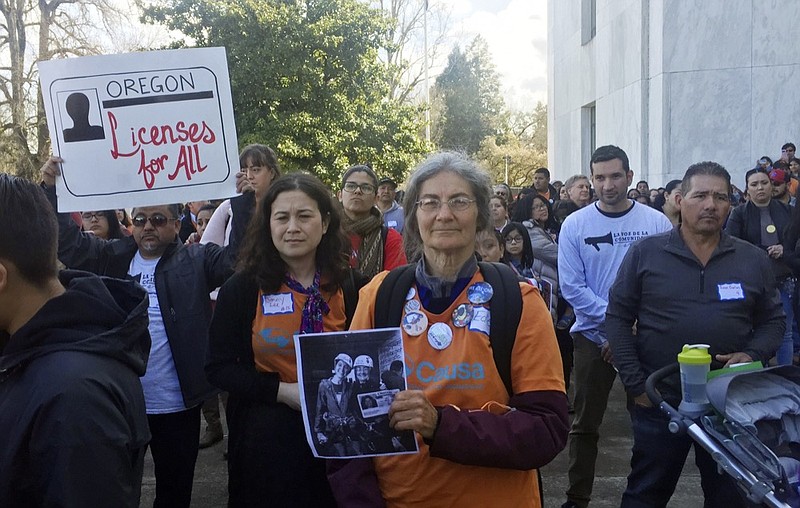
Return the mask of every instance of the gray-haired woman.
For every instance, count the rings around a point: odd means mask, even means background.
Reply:
[[[490,227],[488,175],[462,154],[439,151],[419,165],[408,182],[404,206],[406,213],[405,239],[410,250],[420,255],[402,319],[408,389],[397,394],[389,410],[390,424],[397,431],[415,430],[420,453],[329,464],[329,479],[340,506],[347,506],[369,499],[370,505],[403,506],[477,506],[540,507],[535,469],[549,462],[564,447],[568,430],[567,407],[561,363],[551,318],[540,296],[531,285],[521,283],[522,312],[511,357],[511,378],[514,394],[509,394],[494,362],[489,336],[493,307],[499,317],[504,302],[485,281],[474,255],[476,231]],[[351,329],[373,329],[377,291],[388,274],[382,272],[363,288]]]

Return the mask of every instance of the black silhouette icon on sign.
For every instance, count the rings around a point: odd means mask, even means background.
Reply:
[[[84,93],[76,92],[69,95],[65,104],[67,113],[71,117],[74,127],[62,130],[65,143],[74,142],[105,139],[104,130],[102,126],[94,126],[90,125],[89,121],[90,101]]]

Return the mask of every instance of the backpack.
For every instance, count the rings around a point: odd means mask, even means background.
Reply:
[[[494,290],[491,302],[503,303],[502,307],[496,304],[492,313],[489,338],[496,367],[509,395],[514,394],[511,379],[511,356],[522,311],[522,299],[519,285],[520,279],[511,268],[501,263],[479,262],[479,268],[484,279]],[[399,326],[407,293],[415,281],[416,262],[392,270],[385,278],[378,290],[375,303],[374,328],[381,328]],[[541,469],[537,468],[537,476],[540,501],[544,507],[544,495]]]
[[[479,267],[484,279],[494,290],[491,302],[497,302],[492,308],[489,339],[496,367],[509,395],[514,394],[511,379],[511,356],[522,311],[522,300],[518,277],[511,268],[500,263],[478,262]],[[392,270],[385,278],[378,290],[375,305],[374,328],[392,327],[400,325],[406,295],[415,281],[416,262]]]

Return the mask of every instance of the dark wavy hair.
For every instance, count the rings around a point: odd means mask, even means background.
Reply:
[[[535,259],[533,254],[530,236],[525,226],[518,222],[511,222],[504,227],[501,233],[504,243],[508,235],[513,231],[518,231],[522,238],[523,249],[521,257],[521,265],[525,268],[532,268]],[[510,264],[511,258],[506,244],[503,256],[503,261]]]
[[[553,212],[553,208],[549,201],[543,196],[537,193],[533,193],[525,196],[515,206],[513,215],[511,219],[514,222],[519,222],[528,221],[533,222],[535,226],[542,227],[542,225],[534,222],[533,217],[532,208],[534,201],[539,200],[547,207],[548,217],[543,227],[547,231],[557,230],[558,226]]]
[[[238,270],[253,277],[262,291],[271,292],[278,290],[285,279],[287,266],[274,244],[270,232],[270,220],[272,205],[281,193],[296,190],[301,191],[315,201],[323,218],[329,218],[328,228],[316,250],[315,258],[317,266],[326,281],[321,288],[327,291],[334,291],[341,287],[349,269],[349,241],[342,231],[340,214],[327,187],[318,179],[310,174],[298,172],[285,175],[275,180],[257,205],[257,210],[249,224],[244,245],[239,257]]]

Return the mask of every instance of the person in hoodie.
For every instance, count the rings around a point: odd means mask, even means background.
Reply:
[[[132,282],[102,278],[85,272],[67,271],[57,273],[57,222],[43,190],[18,177],[0,174],[0,437],[0,505],[7,508],[40,506],[139,507],[144,457],[150,435],[139,376],[145,372],[150,342],[147,326],[147,294]]]
[[[223,284],[232,273],[235,248],[228,246],[223,248],[213,244],[184,246],[177,236],[180,226],[180,205],[135,207],[132,212],[133,233],[131,237],[108,241],[81,232],[66,213],[57,213],[58,233],[58,258],[66,267],[122,279],[135,280],[149,293],[148,313],[151,342],[147,371],[141,380],[152,439],[149,445],[153,458],[156,483],[155,508],[189,508],[200,437],[201,408],[204,401],[215,396],[218,392],[205,377],[204,368],[212,310],[209,293]],[[63,160],[53,156],[42,168],[43,185],[53,208],[58,209],[54,185],[60,171],[57,164]]]

